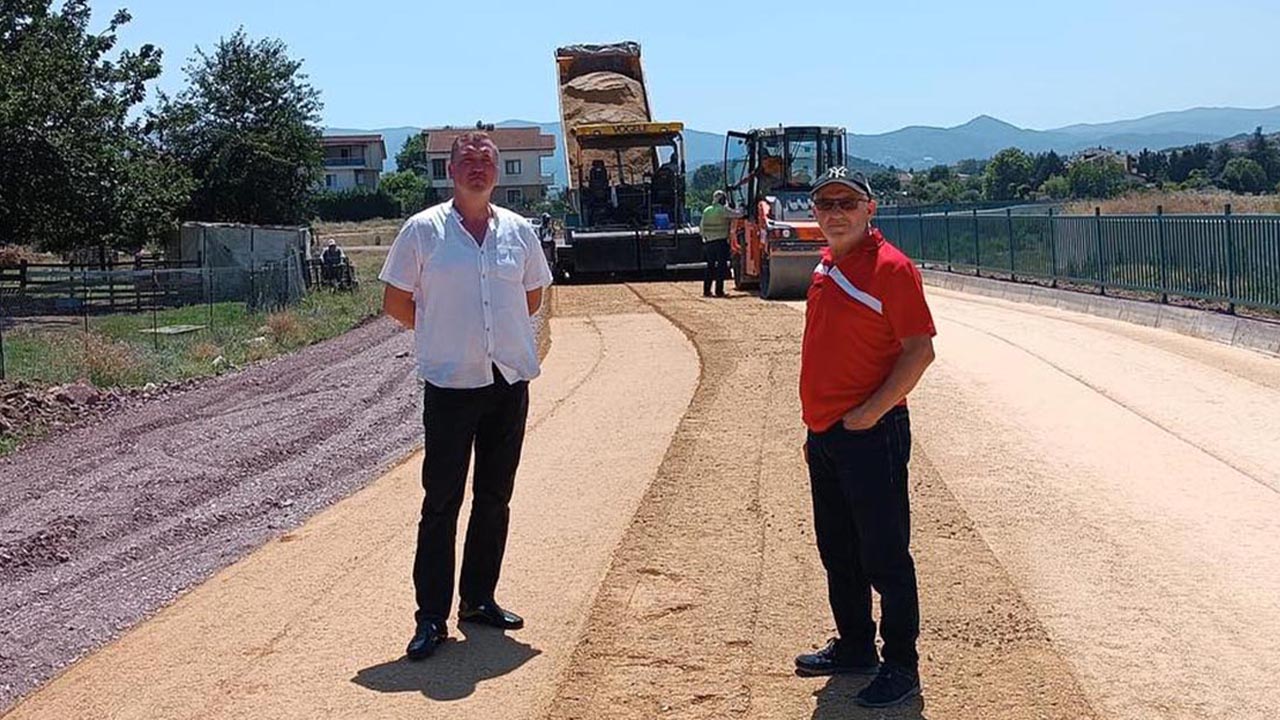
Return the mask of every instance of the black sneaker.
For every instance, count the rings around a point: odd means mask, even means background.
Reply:
[[[855,700],[859,706],[870,708],[885,708],[895,706],[919,695],[921,691],[918,673],[886,662],[868,686],[858,693]]]
[[[824,648],[814,653],[800,655],[795,658],[796,672],[801,675],[810,676],[820,676],[840,674],[875,675],[881,667],[873,648],[869,654],[851,652],[840,639],[831,639]]]

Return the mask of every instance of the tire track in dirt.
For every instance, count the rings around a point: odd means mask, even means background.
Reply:
[[[813,542],[810,497],[800,449],[803,438],[797,390],[802,316],[789,306],[735,294],[729,300],[703,300],[694,284],[634,284],[631,289],[685,332],[700,352],[704,372],[689,409],[599,591],[584,635],[547,715],[555,720],[611,718],[801,718],[921,717],[925,706],[934,718],[1088,718],[1094,716],[1074,678],[1003,569],[922,452],[913,460],[914,548],[920,573],[923,619],[921,644],[926,701],[895,711],[868,712],[855,707],[851,699],[866,679],[799,679],[792,674],[792,658],[835,633],[826,602],[825,579]]]

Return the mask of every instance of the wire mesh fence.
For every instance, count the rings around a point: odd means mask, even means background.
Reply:
[[[270,316],[298,303],[313,288],[353,289],[358,282],[353,268],[346,262],[334,267],[293,255],[252,267],[207,267],[195,262],[137,262],[90,265],[24,263],[0,268],[0,378],[52,382],[82,376],[109,384],[131,384],[128,368],[167,363],[218,362],[221,349],[234,344],[252,349],[254,342],[268,333]],[[170,368],[169,376],[185,374],[182,368]]]

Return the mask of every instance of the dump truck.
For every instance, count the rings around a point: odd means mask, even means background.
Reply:
[[[826,242],[814,216],[809,194],[815,181],[831,167],[845,165],[845,128],[806,126],[779,126],[742,132],[730,131],[726,137],[724,168],[725,184],[731,206],[742,209],[744,216],[733,223],[730,236],[732,273],[736,290],[757,288],[761,297],[771,299],[802,297],[806,292]]]
[[[556,50],[559,102],[568,176],[566,198],[569,209],[563,235],[556,239],[552,254],[554,271],[561,280],[591,274],[651,272],[703,266],[700,232],[687,222],[685,203],[685,167],[682,123],[653,121],[637,42],[607,44],[566,46]]]

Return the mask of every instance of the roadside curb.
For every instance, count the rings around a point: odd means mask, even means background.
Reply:
[[[921,272],[926,284],[953,291],[1046,306],[1157,328],[1233,346],[1280,356],[1280,323],[1271,323],[1211,311],[1088,294],[1059,289],[970,276],[922,268]]]

